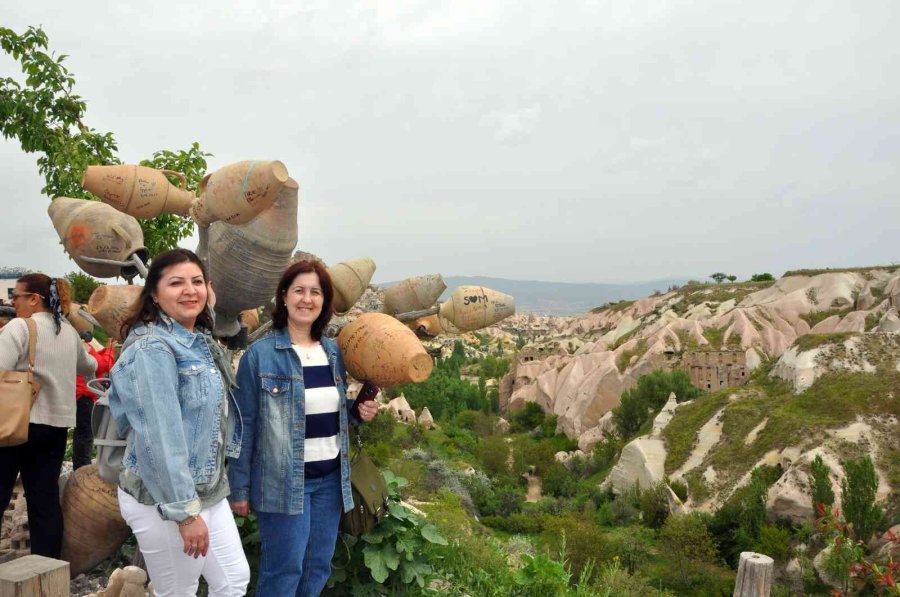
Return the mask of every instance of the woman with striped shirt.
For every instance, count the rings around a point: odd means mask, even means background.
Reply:
[[[240,516],[248,515],[251,504],[259,522],[262,554],[257,591],[258,596],[318,596],[328,579],[341,513],[353,507],[349,476],[349,424],[373,419],[378,410],[374,400],[347,401],[346,394],[346,371],[336,343],[322,334],[332,315],[333,288],[327,271],[320,262],[302,261],[289,266],[277,286],[273,325],[274,332],[253,344],[241,359],[237,376],[238,390],[235,394],[244,426],[240,458],[230,462],[229,475],[231,509]],[[367,383],[362,394],[372,399],[378,389]]]

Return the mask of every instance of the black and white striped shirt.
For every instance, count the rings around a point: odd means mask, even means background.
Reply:
[[[305,465],[305,477],[310,478],[323,477],[340,467],[339,396],[326,353],[320,344],[313,349],[305,349],[294,345],[302,366],[305,394],[305,426],[306,430],[304,451]]]

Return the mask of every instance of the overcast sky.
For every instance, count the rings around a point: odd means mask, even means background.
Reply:
[[[866,265],[898,262],[900,164],[900,4],[893,0],[764,0],[756,2],[598,1],[320,1],[144,2],[1,1],[0,24],[20,32],[30,25],[42,25],[55,52],[68,54],[77,92],[88,102],[87,125],[115,134],[123,161],[133,164],[158,150],[187,148],[194,140],[211,153],[210,170],[243,159],[281,159],[301,185],[299,248],[319,254],[329,263],[370,254],[377,262],[376,282],[432,272],[568,282],[624,282],[725,271],[740,276],[802,267]],[[61,275],[77,267],[63,253],[48,217],[34,155],[25,155],[14,140],[0,140],[3,215],[0,219],[0,265],[23,265]],[[21,77],[16,61],[0,52],[0,76]]]

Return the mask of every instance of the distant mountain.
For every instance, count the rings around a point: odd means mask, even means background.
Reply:
[[[579,315],[611,301],[630,300],[646,297],[657,290],[664,292],[671,286],[684,284],[688,278],[666,279],[630,284],[572,283],[514,280],[476,276],[444,276],[448,288],[439,300],[444,300],[456,287],[464,285],[472,285],[485,286],[512,295],[516,301],[516,310],[520,313],[535,313],[553,315]],[[397,282],[391,282],[379,286],[388,287]]]

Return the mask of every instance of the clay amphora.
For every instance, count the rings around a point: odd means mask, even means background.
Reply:
[[[219,221],[234,225],[240,225],[249,222],[275,202],[279,192],[290,177],[283,163],[279,161],[242,161],[224,167],[204,177],[200,184],[200,196],[193,204],[190,211],[191,217],[201,226],[209,226],[212,222]]]
[[[62,498],[63,526],[64,532],[62,550],[62,558],[70,563],[70,574],[72,578],[94,568],[98,563],[114,554],[131,534],[131,530],[120,515],[116,485],[106,483],[99,477],[96,463],[81,467],[69,476]]]
[[[422,334],[433,337],[439,335],[444,332],[439,316],[436,314],[422,317],[406,324],[408,327],[419,335]]]
[[[339,314],[346,313],[359,299],[365,291],[377,267],[375,263],[369,256],[341,263],[328,268],[335,292],[333,304],[335,312]]]
[[[48,213],[60,238],[65,250],[82,270],[95,277],[106,278],[121,276],[129,279],[138,273],[134,267],[91,263],[82,258],[89,257],[119,261],[127,261],[132,254],[138,254],[145,262],[148,253],[143,244],[143,233],[136,219],[100,202],[62,197],[58,197],[51,202]]]
[[[143,287],[138,285],[106,285],[97,287],[92,293],[87,306],[87,310],[98,322],[103,329],[115,340],[120,342],[124,339],[121,335],[121,328],[133,311]]]
[[[447,287],[439,273],[408,278],[386,289],[384,295],[384,313],[395,314],[427,309],[432,306]]]
[[[468,332],[492,325],[515,313],[515,301],[512,296],[487,288],[479,286],[461,286],[455,290],[445,302],[440,305],[441,326],[447,328],[445,321],[449,323],[449,327],[455,328],[462,332]]]
[[[68,312],[66,313],[66,317],[73,327],[79,332],[92,331],[94,327],[93,324],[83,317],[79,312],[85,306],[75,303],[71,303]]]
[[[413,332],[402,323],[390,316],[382,313],[364,313],[342,329],[337,340],[348,372],[357,380],[368,380],[383,388],[410,383],[419,383],[428,378],[433,368],[433,361]]]
[[[196,198],[194,194],[186,189],[186,177],[182,173],[166,170],[159,170],[139,165],[94,165],[86,168],[81,184],[83,188],[100,198],[103,202],[122,212],[138,218],[154,218],[163,213],[187,216],[192,203]],[[181,178],[181,189],[170,183],[164,174],[171,174]]]
[[[255,330],[259,328],[260,323],[259,314],[257,309],[249,309],[241,312],[241,321],[247,328],[247,333],[252,334]]]
[[[288,179],[279,192],[274,204],[250,222],[240,226],[233,225],[220,221],[212,223],[209,228],[209,271],[216,293],[216,334],[225,337],[235,335],[239,330],[238,316],[243,311],[267,304],[273,298],[278,281],[289,264],[297,242],[299,184],[292,179]]]

